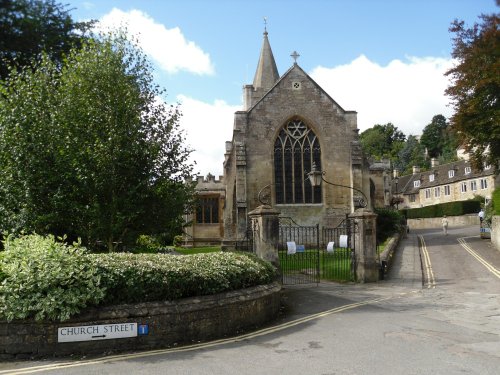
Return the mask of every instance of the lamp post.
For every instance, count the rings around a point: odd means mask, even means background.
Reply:
[[[397,177],[394,178],[395,188],[395,195],[397,195],[398,195],[398,186],[399,178]],[[398,196],[396,198],[396,208],[398,211],[399,198]]]
[[[315,163],[312,164],[312,169],[307,175],[312,186],[313,187],[320,186],[322,181],[330,185],[335,186],[347,188],[358,192],[362,196],[354,197],[359,207],[363,208],[367,207],[368,200],[364,193],[360,190],[350,186],[342,185],[329,182],[324,179],[323,176],[326,173],[323,171],[317,171]]]

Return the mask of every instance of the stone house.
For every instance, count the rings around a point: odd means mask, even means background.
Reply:
[[[392,180],[392,194],[394,198],[400,198],[399,208],[414,208],[455,201],[467,200],[479,195],[483,197],[487,200],[491,199],[492,193],[500,182],[498,176],[495,176],[495,170],[493,166],[485,166],[483,170],[475,170],[472,166],[469,160],[461,160],[454,162],[441,165],[434,159],[431,160],[431,167],[429,171],[421,172],[419,167],[413,167],[413,174],[399,177]]]
[[[249,224],[248,213],[263,204],[274,206],[284,216],[292,217],[295,222],[301,225],[335,226],[359,206],[364,193],[369,209],[375,192],[374,184],[380,181],[390,182],[379,168],[376,173],[381,176],[370,182],[368,163],[362,155],[357,125],[357,113],[343,108],[310,77],[297,63],[298,54],[293,52],[294,63],[283,75],[279,75],[266,30],[265,32],[253,84],[243,86],[243,109],[235,113],[232,139],[226,143],[223,167],[224,175],[217,181],[198,177],[196,190],[201,200],[201,205],[214,204],[210,212],[218,212],[219,216],[206,219],[202,214],[192,215],[185,220],[192,220],[192,227],[187,229],[187,245],[218,242],[229,248],[246,237]],[[319,186],[313,187],[308,180],[308,174],[314,167],[323,173],[324,182]],[[377,200],[383,203],[385,198],[383,192]]]

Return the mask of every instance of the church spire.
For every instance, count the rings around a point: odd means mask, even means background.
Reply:
[[[267,20],[265,17],[265,26],[263,42],[260,55],[256,73],[254,78],[253,85],[255,89],[263,89],[268,90],[279,80],[279,75],[272,51],[269,42],[268,38],[267,25]]]

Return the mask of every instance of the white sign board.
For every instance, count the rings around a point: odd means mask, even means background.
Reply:
[[[292,242],[287,242],[287,253],[288,255],[295,254],[297,249],[296,248],[296,244],[293,240]]]
[[[87,326],[63,327],[58,328],[58,342],[66,342],[89,341],[111,339],[131,337],[137,336],[137,323],[122,323],[118,324],[97,325]]]
[[[346,235],[340,235],[339,242],[339,246],[342,248],[347,248],[348,246],[348,236]]]
[[[335,251],[334,247],[335,243],[333,242],[329,242],[327,245],[327,252],[329,253],[333,253]]]

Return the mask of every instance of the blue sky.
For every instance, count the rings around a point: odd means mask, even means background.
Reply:
[[[180,102],[184,115],[180,123],[187,134],[188,143],[195,151],[196,173],[221,175],[225,141],[231,140],[234,111],[241,110],[243,85],[252,83],[259,55],[264,27],[263,17],[267,17],[269,40],[281,75],[294,63],[290,55],[295,49],[301,55],[297,63],[345,109],[358,111],[358,128],[362,131],[374,125],[391,122],[406,134],[419,135],[435,114],[452,115],[449,100],[443,93],[450,81],[442,74],[451,67],[452,34],[447,30],[454,19],[460,19],[472,26],[480,14],[500,11],[495,0],[266,0],[145,0],[139,1],[73,0],[68,2],[76,20],[97,19],[110,28],[126,23],[133,34],[140,33],[139,40],[154,65],[157,83],[167,90],[167,103]]]

